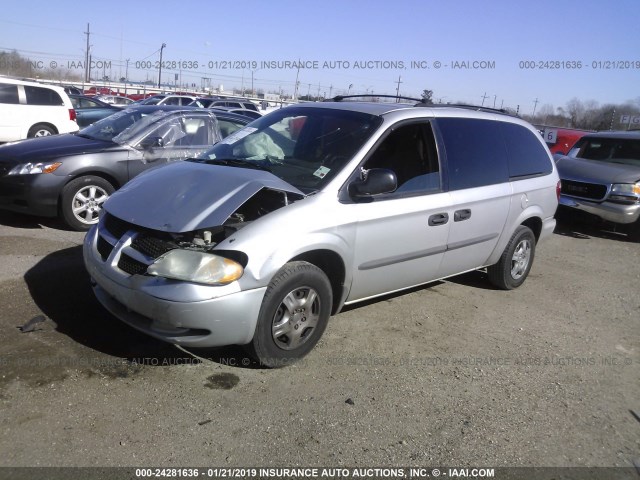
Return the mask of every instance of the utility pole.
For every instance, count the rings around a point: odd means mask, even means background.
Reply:
[[[493,109],[494,108],[495,110],[496,103],[497,95],[494,95]]]
[[[486,91],[482,97],[482,105],[480,106],[484,106],[485,99],[489,97],[486,95]]]
[[[89,51],[90,47],[89,43],[90,39],[90,25],[88,22],[87,27],[87,31],[85,32],[86,38],[85,64],[85,82],[89,82],[90,77],[89,70],[90,66]]]
[[[318,87],[318,91],[316,99],[316,102],[320,97],[320,83],[319,81]]]
[[[332,95],[332,91],[333,87],[334,86],[330,85],[329,98],[333,98]]]
[[[162,63],[163,49],[167,46],[165,45],[167,44],[163,43],[160,50],[160,60],[159,67],[158,86],[159,90],[161,87],[161,79]]]
[[[537,104],[539,101],[537,97],[534,102],[534,107],[532,116],[535,116],[535,112]]]
[[[501,109],[502,111],[504,103],[504,98],[501,102],[500,110]]]
[[[295,87],[294,96],[293,100],[296,101],[298,96],[299,80],[299,75],[300,67],[298,66],[297,70]]]
[[[130,60],[131,59],[126,59],[125,79],[125,96],[127,95],[128,77],[128,67]]]
[[[404,83],[401,81],[401,77],[400,75],[398,79],[396,83],[397,83],[396,96],[396,103],[399,103],[399,87],[401,83]]]

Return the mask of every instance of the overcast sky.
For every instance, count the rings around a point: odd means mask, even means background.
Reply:
[[[22,2],[5,2],[0,20],[0,50],[14,50],[34,60],[82,72],[86,43],[86,27],[89,22],[92,60],[110,63],[103,73],[113,78],[124,77],[128,58],[130,80],[157,80],[160,47],[164,43],[162,82],[173,82],[177,73],[183,83],[223,85],[226,90],[242,86],[258,88],[293,93],[297,78],[300,94],[381,93],[395,94],[399,81],[399,93],[418,97],[424,88],[434,90],[434,100],[519,108],[525,115],[545,104],[562,107],[571,98],[619,103],[640,98],[640,0],[600,1],[464,1],[397,0],[393,1],[327,0],[320,2],[273,0],[153,2],[142,1],[79,2],[75,1],[30,2],[27,10]],[[181,61],[183,68],[172,68],[171,62]],[[293,62],[305,62],[298,71]]]

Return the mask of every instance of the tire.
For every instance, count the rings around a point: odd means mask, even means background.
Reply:
[[[519,287],[524,282],[528,275],[534,260],[535,252],[535,237],[531,229],[521,224],[514,233],[506,247],[498,263],[487,268],[488,277],[491,283],[500,289],[509,290]]]
[[[73,229],[79,231],[86,231],[93,225],[98,222],[98,215],[102,207],[102,205],[116,189],[106,180],[100,177],[92,176],[85,176],[76,179],[70,182],[63,188],[60,207],[62,218],[67,225]]]
[[[39,124],[32,126],[28,133],[28,138],[34,138],[53,135],[58,134],[52,127],[42,124]]]
[[[297,261],[285,264],[272,279],[264,296],[253,340],[247,347],[248,352],[262,365],[272,368],[286,366],[302,358],[311,351],[320,339],[326,328],[332,307],[332,291],[330,282],[324,272],[316,266],[306,262]]]

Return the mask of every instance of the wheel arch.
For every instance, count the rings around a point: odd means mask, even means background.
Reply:
[[[52,129],[55,133],[55,134],[59,134],[59,131],[57,127],[53,124],[49,122],[45,121],[39,121],[41,122],[37,122],[30,126],[27,130],[27,137],[29,134],[35,127],[40,126],[45,126]]]
[[[318,249],[302,253],[290,259],[289,262],[296,261],[304,261],[312,264],[321,269],[326,275],[331,285],[333,294],[332,315],[338,312],[343,302],[343,296],[346,273],[346,269],[344,261],[340,255],[333,250],[325,249]]]
[[[59,214],[62,204],[62,198],[65,187],[71,182],[79,178],[87,176],[92,176],[99,177],[107,181],[117,190],[121,187],[120,182],[113,176],[105,172],[101,171],[90,170],[88,171],[83,171],[79,173],[75,173],[73,176],[69,176],[58,194],[57,203],[57,207]]]
[[[542,225],[543,223],[541,218],[537,216],[533,216],[524,220],[521,225],[525,226],[531,229],[534,234],[537,243],[539,239],[542,229]]]

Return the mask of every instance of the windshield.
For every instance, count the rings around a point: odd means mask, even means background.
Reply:
[[[156,111],[148,113],[133,109],[127,109],[111,115],[79,131],[78,135],[90,138],[106,141],[112,141],[119,144],[130,143],[131,139],[135,137],[144,130],[152,123],[172,112],[164,111]]]
[[[574,157],[605,162],[620,163],[634,165],[640,165],[640,138],[636,139],[630,138],[594,138],[582,137],[571,150],[568,155]]]
[[[309,193],[320,189],[341,170],[371,135],[382,121],[380,117],[363,113],[325,108],[304,108],[288,107],[256,120],[246,127],[232,134],[199,157],[201,161],[238,167],[255,168],[267,170],[305,193]]]

